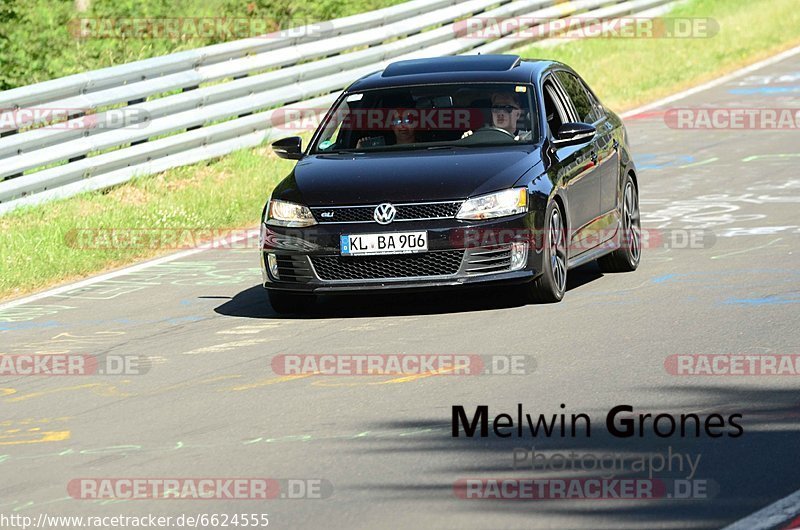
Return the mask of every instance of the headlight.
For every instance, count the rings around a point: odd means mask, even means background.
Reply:
[[[476,220],[503,217],[527,212],[527,188],[513,188],[469,199],[463,203],[456,217],[463,220]]]
[[[316,222],[309,208],[306,206],[284,201],[272,199],[269,204],[265,218],[265,224],[270,225],[288,227],[303,227],[315,225]]]

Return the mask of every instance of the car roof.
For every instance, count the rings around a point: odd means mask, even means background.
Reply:
[[[555,61],[522,59],[517,55],[469,55],[465,56],[448,56],[393,62],[383,70],[369,74],[356,81],[348,88],[349,92],[380,88],[427,84],[479,82],[480,83],[532,83],[546,70],[557,63]]]

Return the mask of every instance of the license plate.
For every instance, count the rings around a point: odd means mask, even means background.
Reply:
[[[368,234],[351,234],[341,235],[340,240],[341,255],[404,254],[428,251],[427,240],[427,232],[423,231],[415,232],[378,233]]]

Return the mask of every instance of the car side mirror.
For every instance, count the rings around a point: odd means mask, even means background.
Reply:
[[[272,149],[278,157],[285,159],[298,160],[302,158],[302,140],[300,136],[295,136],[282,139],[272,143]]]
[[[553,143],[554,147],[558,148],[586,143],[593,139],[596,133],[596,128],[590,124],[582,123],[566,123],[561,125],[556,134]]]

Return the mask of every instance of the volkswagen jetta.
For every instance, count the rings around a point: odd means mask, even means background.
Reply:
[[[308,306],[317,294],[392,289],[422,289],[491,284],[519,284],[518,291],[531,301],[556,302],[563,298],[569,269],[597,259],[603,271],[634,271],[640,263],[641,245],[637,176],[621,118],[606,108],[583,80],[569,66],[551,61],[523,60],[513,55],[478,55],[402,61],[356,81],[339,96],[304,149],[300,136],[287,138],[272,143],[277,156],[298,161],[290,175],[277,185],[262,212],[261,247],[264,283],[275,311],[296,312]]]

